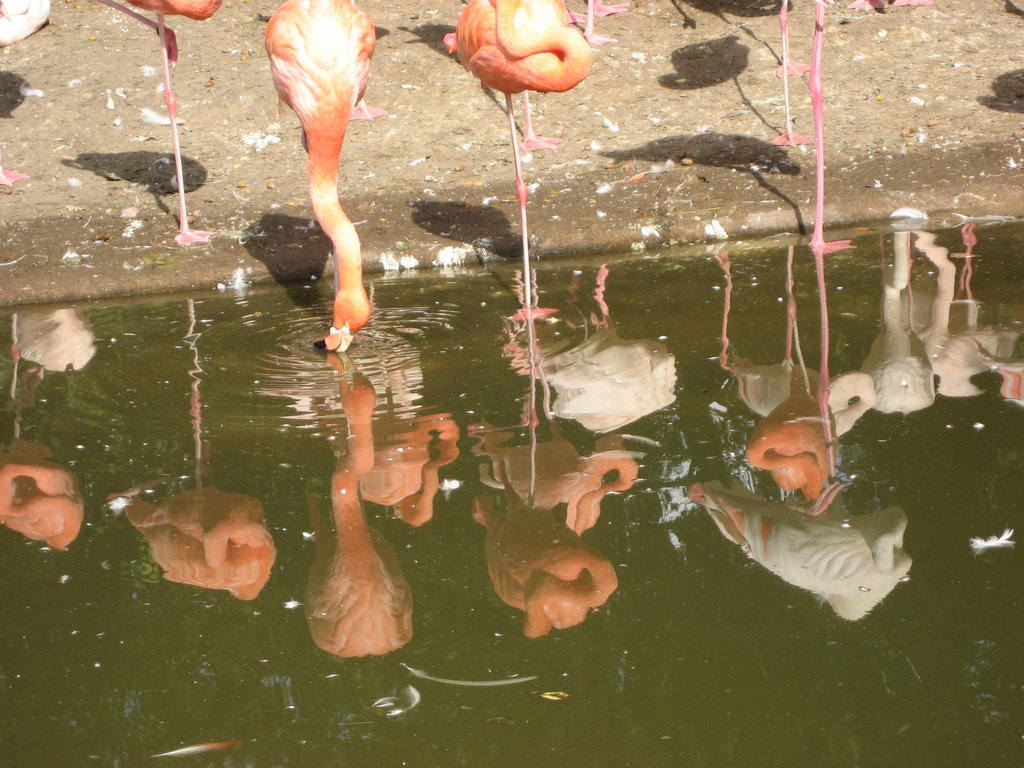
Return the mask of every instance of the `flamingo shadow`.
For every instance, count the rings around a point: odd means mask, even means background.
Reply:
[[[679,135],[656,140],[634,149],[601,152],[601,154],[617,162],[633,160],[645,160],[654,163],[663,163],[669,160],[678,163],[688,159],[699,165],[727,168],[746,173],[753,177],[759,185],[777,197],[793,210],[797,225],[801,234],[805,233],[805,225],[798,204],[766,179],[766,174],[798,175],[801,167],[790,158],[784,149],[754,138],[733,134],[706,133],[693,135]]]
[[[23,77],[15,73],[3,70],[0,74],[0,118],[11,118],[13,110],[19,106],[24,100],[23,89],[27,84]]]
[[[455,31],[455,27],[449,24],[442,24],[431,23],[416,26],[412,28],[400,27],[401,31],[409,32],[417,37],[406,44],[421,44],[440,54],[446,58],[451,56],[444,44],[444,36]]]
[[[780,5],[779,0],[672,0],[678,9],[681,2],[699,11],[715,15],[724,20],[727,13],[740,18],[754,18],[779,14]]]
[[[166,213],[170,212],[162,197],[177,193],[177,188],[174,182],[175,170],[173,154],[150,151],[136,151],[116,153],[83,153],[72,159],[61,160],[62,164],[68,167],[91,172],[110,182],[128,182],[142,187],[153,196],[158,206]],[[202,186],[207,181],[207,172],[204,166],[194,159],[182,156],[182,164],[185,190],[190,192]]]
[[[979,96],[978,101],[985,106],[995,110],[1014,113],[1024,113],[1024,69],[1019,69],[999,75],[991,86],[994,95]]]
[[[496,254],[503,258],[512,258],[521,254],[521,236],[513,232],[509,220],[501,210],[493,206],[450,201],[446,202],[419,200],[410,204],[413,209],[412,221],[429,233],[458,242],[467,243]]]
[[[719,38],[678,48],[671,55],[671,62],[675,72],[663,75],[659,79],[659,83],[666,88],[684,90],[694,90],[718,85],[724,81],[738,77],[748,66],[749,48],[741,43],[736,35],[731,34]]]
[[[331,243],[315,220],[278,213],[268,213],[244,231],[241,241],[252,257],[264,264],[274,279],[283,284],[314,281],[322,278],[331,252]]]

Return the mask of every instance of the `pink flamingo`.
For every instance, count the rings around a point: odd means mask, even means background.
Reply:
[[[783,0],[780,9],[779,19],[782,32],[782,62],[777,71],[777,75],[783,79],[783,89],[785,112],[785,132],[770,143],[777,146],[795,146],[809,143],[809,139],[793,132],[788,79],[790,75],[800,76],[804,74],[810,69],[809,65],[794,61],[790,58],[789,33],[789,0]]]
[[[527,311],[532,310],[527,218],[527,188],[523,178],[512,107],[512,94],[528,90],[564,92],[578,85],[588,74],[592,56],[589,46],[579,31],[567,25],[563,0],[473,0],[463,11],[456,29],[456,52],[461,63],[487,86],[505,94],[511,136],[522,231],[523,269]]]
[[[330,351],[345,352],[355,333],[367,323],[371,314],[371,304],[362,282],[361,246],[354,226],[343,210],[338,197],[338,163],[348,123],[355,109],[361,105],[376,39],[375,28],[369,15],[349,0],[288,0],[272,17],[266,31],[266,46],[276,87],[281,99],[296,112],[303,126],[303,137],[309,153],[308,168],[310,197],[317,220],[332,242],[335,262],[335,294],[332,325],[327,336],[315,345]]]
[[[164,15],[179,15],[201,21],[210,18],[220,8],[222,0],[128,0],[132,5],[155,13],[157,17],[155,21],[113,0],[98,0],[103,3],[127,14],[156,30],[160,38],[164,79],[164,94],[169,116],[175,160],[176,180],[178,189],[180,230],[174,240],[181,245],[209,242],[212,232],[191,229],[189,225],[185,199],[185,187],[177,122],[176,98],[171,85],[170,68],[176,65],[178,50],[175,33],[165,27]]]

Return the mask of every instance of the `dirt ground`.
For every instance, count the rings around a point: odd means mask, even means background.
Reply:
[[[0,190],[0,305],[215,286],[243,269],[250,279],[304,279],[327,270],[328,243],[312,221],[297,117],[279,109],[263,44],[265,23],[277,0],[228,0],[209,22],[169,19],[182,51],[174,79],[182,120],[189,211],[197,228],[216,230],[212,245],[176,247],[176,208],[168,126],[147,122],[144,109],[164,115],[157,35],[139,23],[98,3],[54,0],[49,26],[0,52],[0,143],[3,165],[31,178]],[[784,124],[781,83],[775,76],[780,50],[777,0],[630,0],[630,12],[598,21],[598,29],[619,42],[595,48],[591,74],[576,90],[534,97],[537,132],[565,139],[554,151],[534,152],[526,164],[534,254],[540,258],[617,250],[648,252],[669,244],[809,230],[813,214],[814,152],[770,145]],[[937,0],[934,5],[859,12],[835,4],[828,11],[825,52],[828,218],[831,236],[857,223],[881,220],[899,206],[976,215],[1024,213],[1024,5],[1010,0]],[[341,161],[340,199],[359,229],[367,270],[420,268],[515,256],[518,229],[510,144],[500,96],[489,94],[443,49],[442,36],[455,28],[462,0],[365,0],[379,31],[367,102],[388,110],[388,117],[351,124]],[[812,0],[797,0],[791,14],[794,56],[809,62],[814,8]],[[796,129],[812,135],[811,106],[805,82],[793,83]]]

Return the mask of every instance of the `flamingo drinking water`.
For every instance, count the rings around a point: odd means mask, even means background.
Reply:
[[[345,352],[355,333],[369,321],[371,306],[362,282],[361,247],[355,228],[344,212],[338,198],[338,163],[348,123],[355,108],[362,102],[376,39],[374,24],[368,14],[349,0],[288,0],[271,18],[266,31],[266,46],[276,87],[281,99],[296,112],[302,124],[307,149],[310,197],[317,220],[332,242],[335,261],[335,294],[332,326],[327,336],[316,345],[328,350]]]

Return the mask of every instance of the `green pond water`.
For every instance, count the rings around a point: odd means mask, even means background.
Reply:
[[[1020,547],[971,545],[1024,529],[1024,237],[1019,227],[980,226],[934,232],[871,231],[825,262],[828,337],[823,340],[818,277],[810,250],[784,241],[539,267],[539,306],[533,349],[517,313],[514,266],[370,279],[376,314],[344,359],[311,348],[329,318],[327,286],[263,286],[245,291],[10,311],[0,326],[0,510],[6,527],[0,530],[0,765],[430,766],[1020,766],[1024,757],[1024,631]],[[835,415],[823,420],[822,378]],[[193,745],[196,753],[152,757]]]

